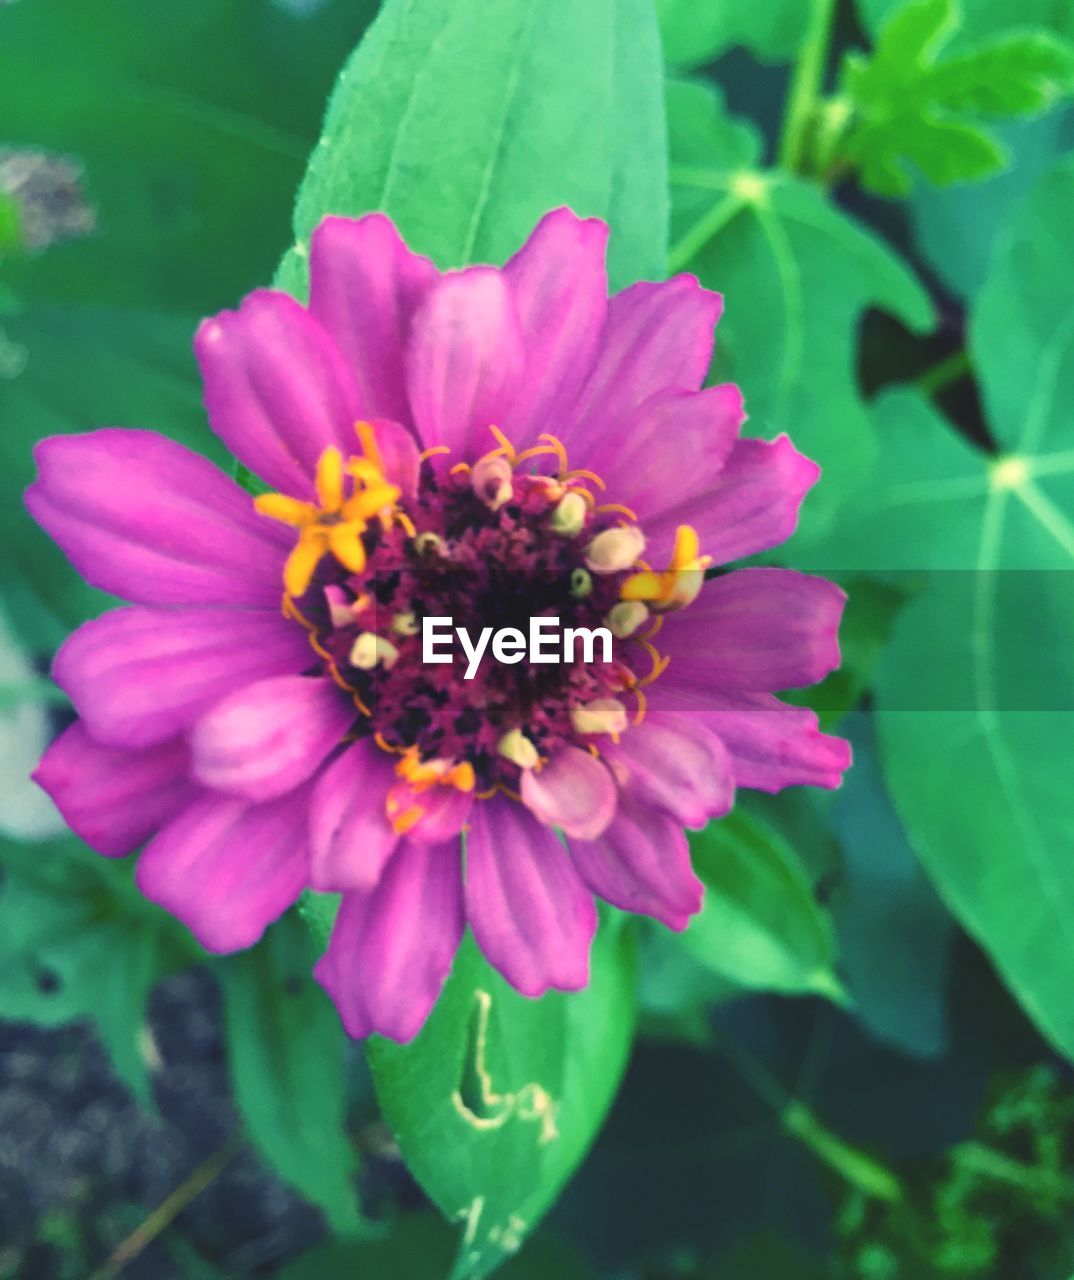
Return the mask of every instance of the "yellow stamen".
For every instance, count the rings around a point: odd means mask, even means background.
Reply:
[[[373,424],[367,421],[360,421],[355,424],[355,429],[362,447],[363,453],[376,468],[380,474],[384,475],[385,469],[382,455],[377,444]]]
[[[605,481],[597,474],[591,470],[583,469],[575,469],[565,474],[562,478],[566,481],[571,481],[578,478],[582,478],[587,480],[594,484],[603,491],[607,487]]]
[[[603,503],[593,508],[597,512],[618,512],[625,516],[631,521],[636,522],[638,518],[636,513],[630,508],[624,505],[617,503]]]
[[[343,459],[340,450],[334,446],[329,446],[321,455],[316,466],[315,485],[322,510],[329,514],[338,513],[343,507]]]
[[[427,448],[419,453],[419,462],[423,462],[434,456],[450,454],[450,447],[445,445],[440,445]]]
[[[514,447],[504,433],[496,426],[490,425],[489,430],[498,443],[500,450],[495,452],[501,451],[507,456],[509,460],[514,461],[516,456]]]
[[[691,603],[698,595],[704,580],[704,571],[711,563],[711,556],[699,556],[699,541],[697,533],[691,526],[678,526],[670,568],[663,571],[644,570],[631,576],[622,583],[619,597],[625,601],[637,601],[649,604],[654,610],[680,608]]]
[[[311,503],[305,502],[277,493],[260,494],[254,498],[255,511],[270,518],[297,528],[302,528],[315,522],[319,514],[318,508]]]
[[[394,832],[399,835],[404,835],[419,822],[424,812],[421,806],[415,804],[400,813],[394,814],[389,813],[389,819]]]
[[[255,509],[261,514],[299,529],[299,538],[284,567],[284,584],[288,595],[300,597],[307,591],[317,566],[323,556],[330,553],[351,573],[362,573],[366,564],[366,553],[362,538],[370,520],[377,517],[390,524],[392,509],[400,497],[400,489],[385,478],[371,423],[358,423],[357,428],[361,443],[374,455],[344,460],[339,448],[330,446],[320,455],[315,472],[315,485],[319,506],[278,493],[260,495],[254,498]],[[350,496],[346,496],[345,482],[348,476],[353,486]]]

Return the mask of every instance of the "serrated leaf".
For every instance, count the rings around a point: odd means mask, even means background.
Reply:
[[[440,999],[424,1029],[409,1046],[373,1037],[368,1048],[378,1100],[410,1170],[445,1215],[463,1226],[454,1276],[457,1280],[484,1277],[517,1248],[549,1207],[592,1141],[617,1088],[631,1041],[634,1014],[633,977],[629,943],[617,919],[605,920],[593,947],[590,986],[577,994],[550,993],[535,1001],[518,994],[484,960],[467,936]]]
[[[961,48],[1015,25],[1038,25],[1074,40],[1074,9],[1064,0],[962,0],[960,10],[962,22],[958,31],[952,33],[951,48]],[[857,0],[856,6],[862,23],[867,31],[874,34],[902,7],[904,0]]]
[[[1074,205],[1074,166],[1067,162],[1045,178],[997,255],[973,316],[972,351],[991,427],[1005,452],[996,460],[960,440],[925,400],[904,392],[886,397],[878,409],[884,446],[867,509],[848,522],[840,538],[848,556],[877,565],[924,570],[920,595],[901,613],[881,666],[877,691],[878,725],[885,776],[916,852],[948,905],[989,954],[1029,1014],[1058,1049],[1074,1057],[1074,1021],[1068,996],[1074,977],[1074,875],[1070,856],[1071,804],[1067,745],[1074,730],[1074,602],[1069,585],[1074,549],[1074,429],[1068,408],[1074,395],[1074,309],[1066,282],[1070,212]]]
[[[872,56],[848,55],[843,70],[843,94],[853,111],[853,123],[840,145],[840,163],[859,167],[864,185],[882,195],[900,196],[909,192],[914,168],[938,186],[977,179],[1001,170],[1007,156],[998,141],[979,123],[979,117],[1008,118],[1037,114],[1074,90],[1074,45],[1046,30],[1017,30],[997,33],[956,55],[940,57],[962,20],[957,0],[907,0],[882,25]]]
[[[358,1165],[356,1151],[347,1134],[344,1056],[347,1042],[331,1003],[309,975],[316,955],[302,922],[288,915],[271,928],[262,945],[221,962],[218,970],[223,988],[230,1067],[235,1094],[249,1136],[283,1179],[323,1209],[335,1232],[353,1236],[367,1229],[359,1212],[354,1184]]]
[[[656,6],[665,56],[675,67],[688,69],[712,60],[733,46],[743,46],[749,49],[763,61],[784,62],[793,60],[805,32],[810,8],[799,0],[768,0],[766,4],[742,5],[702,0],[657,0]]]
[[[932,324],[932,306],[924,289],[884,243],[834,206],[821,190],[790,176],[756,169],[759,141],[751,128],[727,116],[718,95],[702,85],[671,82],[668,93],[672,161],[673,233],[672,267],[696,271],[704,284],[725,294],[726,306],[718,333],[714,379],[735,379],[745,391],[750,433],[770,437],[784,431],[824,468],[824,481],[805,504],[798,544],[818,535],[868,472],[873,448],[871,421],[858,389],[854,356],[862,313],[871,306],[882,306],[919,332]]]
[[[666,245],[666,155],[658,33],[648,0],[595,0],[582,6],[570,0],[501,0],[493,6],[482,0],[389,0],[343,72],[329,105],[324,131],[299,192],[294,220],[298,251],[289,251],[276,278],[282,287],[301,295],[305,287],[305,254],[310,231],[327,212],[355,215],[379,208],[391,216],[414,248],[431,256],[444,268],[476,261],[501,262],[516,249],[544,211],[561,204],[608,220],[612,228],[608,262],[614,288],[640,276],[661,276]]]
[[[147,998],[156,981],[194,957],[177,927],[149,907],[134,888],[131,865],[99,858],[72,837],[30,845],[0,842],[0,906],[5,924],[0,939],[0,1012],[4,1018],[56,1025],[78,1018],[92,1019],[120,1077],[145,1106],[153,1103],[143,1039]]]
[[[682,936],[682,946],[714,972],[746,989],[775,991],[784,994],[822,994],[841,1000],[841,987],[834,974],[835,938],[830,918],[816,900],[812,884],[795,852],[770,823],[738,809],[689,838],[695,870],[706,886],[704,905]]]

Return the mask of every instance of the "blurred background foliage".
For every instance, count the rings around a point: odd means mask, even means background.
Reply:
[[[0,734],[0,1279],[468,1276],[571,1280],[814,1280],[1068,1280],[1074,1269],[1074,790],[1071,785],[1074,654],[1074,300],[1070,228],[1074,223],[1074,7],[1066,0],[655,0],[386,0],[376,27],[347,61],[378,9],[374,0],[201,0],[151,7],[128,0],[0,0]],[[842,670],[803,698],[854,744],[856,765],[839,794],[746,795],[731,817],[692,838],[706,908],[683,936],[607,913],[586,994],[529,1002],[509,992],[467,944],[428,1028],[411,1047],[349,1044],[308,970],[333,904],[311,898],[250,953],[208,963],[181,927],[138,898],[128,866],[98,860],[68,834],[26,775],[69,711],[46,677],[57,643],[109,601],[80,582],[21,509],[35,439],[110,424],[153,427],[228,465],[205,424],[189,341],[197,319],[271,280],[302,293],[304,239],[323,212],[386,207],[414,243],[446,266],[505,257],[544,208],[560,202],[610,219],[615,282],[688,269],[727,297],[712,378],[741,382],[756,435],[788,431],[826,470],[785,560],[838,577],[850,591]],[[489,1126],[467,1127],[447,1104],[454,1089]]]

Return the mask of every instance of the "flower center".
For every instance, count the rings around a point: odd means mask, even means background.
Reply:
[[[516,794],[522,769],[538,768],[566,743],[596,749],[603,735],[616,736],[645,715],[645,687],[667,664],[650,641],[662,622],[661,611],[689,604],[697,595],[708,560],[698,555],[697,535],[687,525],[679,528],[670,568],[654,571],[641,558],[646,540],[631,509],[601,499],[604,482],[592,472],[570,469],[564,445],[550,435],[521,453],[494,427],[496,447],[473,464],[449,462],[442,447],[422,455],[416,484],[403,502],[401,485],[388,478],[372,426],[361,422],[357,429],[363,452],[345,461],[337,449],[327,449],[316,471],[318,506],[271,493],[254,499],[259,512],[298,528],[298,541],[285,567],[284,611],[304,626],[322,669],[353,697],[358,713],[354,732],[397,754],[402,793],[389,800],[389,817],[400,832],[420,816],[421,807],[407,801],[432,788],[447,787],[484,796],[502,790]],[[531,619],[549,618],[580,633],[606,627],[613,637],[610,655],[584,643],[582,661],[498,663],[487,652],[471,678],[462,679],[458,665],[423,661],[422,622],[444,618],[476,637],[485,628],[514,628],[528,635]]]

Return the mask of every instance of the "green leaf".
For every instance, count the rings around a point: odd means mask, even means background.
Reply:
[[[942,60],[939,56],[962,21],[957,0],[906,0],[881,27],[872,56],[848,55],[843,68],[843,95],[854,111],[854,122],[841,145],[841,162],[860,168],[863,185],[883,195],[900,196],[910,191],[912,166],[938,186],[978,179],[1003,169],[1007,156],[997,140],[978,123],[978,117],[1008,118],[1038,114],[1074,90],[1074,45],[1051,32],[1039,29],[1004,31]]]
[[[368,1047],[379,1103],[410,1170],[446,1216],[463,1225],[454,1278],[485,1276],[516,1249],[544,1214],[592,1141],[616,1090],[630,1046],[634,1015],[631,955],[619,920],[605,920],[593,947],[591,985],[577,994],[550,993],[535,1001],[516,993],[481,957],[471,938],[466,937],[440,1000],[420,1035],[407,1046],[374,1037]]]
[[[676,67],[687,69],[711,61],[730,48],[737,45],[746,47],[764,61],[785,62],[793,60],[806,29],[810,7],[801,0],[768,0],[766,4],[742,5],[702,0],[655,0],[665,56]]]
[[[946,902],[987,951],[1030,1016],[1059,1050],[1074,1057],[1074,1020],[1069,997],[1074,974],[1074,878],[1069,851],[1074,814],[1064,747],[1074,721],[1074,602],[1069,589],[1074,529],[1066,513],[1074,506],[1074,429],[1068,408],[1074,395],[1074,309],[1066,283],[1070,211],[1074,206],[1074,165],[1067,161],[1043,181],[998,253],[972,320],[972,349],[992,430],[1006,452],[994,460],[958,441],[928,404],[904,395],[890,396],[881,407],[881,426],[892,447],[878,468],[873,513],[846,529],[857,553],[926,569],[966,569],[927,575],[920,596],[900,615],[881,668],[877,694],[879,734],[887,781],[915,850]]]
[[[951,48],[964,47],[1012,26],[1040,26],[1074,39],[1074,9],[1064,0],[962,0],[960,7],[961,26],[952,35]],[[858,13],[866,30],[874,35],[903,5],[905,0],[857,0]]]
[[[821,994],[839,1000],[843,997],[834,973],[835,941],[831,920],[816,900],[812,884],[795,852],[771,825],[738,809],[690,838],[695,870],[706,885],[704,905],[682,937],[682,945],[717,974],[746,988],[790,994]]]
[[[393,1219],[391,1235],[381,1240],[357,1242],[326,1241],[290,1262],[279,1274],[278,1280],[379,1280],[400,1277],[404,1280],[440,1280],[450,1269],[456,1234],[439,1215],[426,1212],[405,1214]],[[550,1232],[541,1232],[527,1244],[522,1254],[507,1261],[497,1273],[504,1280],[595,1280],[595,1273],[568,1248]]]
[[[1012,159],[1009,169],[988,180],[969,185],[940,188],[920,183],[914,190],[910,206],[915,241],[934,272],[953,293],[962,298],[972,298],[984,280],[997,237],[1020,202],[1064,152],[1074,145],[1074,110],[1053,112],[1038,119],[996,126],[995,135]]]
[[[17,205],[6,193],[0,192],[0,260],[5,253],[18,247],[21,243],[21,231]]]
[[[302,295],[309,233],[326,213],[355,215],[380,208],[394,219],[411,245],[448,268],[476,261],[501,262],[516,249],[542,214],[558,204],[607,219],[613,228],[608,260],[613,286],[619,287],[640,276],[662,276],[666,243],[666,150],[658,35],[648,0],[549,0],[539,5],[526,0],[454,0],[389,0],[343,72],[329,105],[324,131],[299,192],[295,216],[296,249],[289,251],[276,278],[281,287]]]
[[[335,1232],[352,1235],[368,1229],[358,1210],[354,1185],[358,1158],[346,1130],[345,1057],[347,1041],[331,1003],[309,975],[316,953],[300,920],[288,915],[275,925],[260,946],[223,961],[218,968],[223,988],[230,1066],[236,1098],[249,1135],[282,1178],[323,1209]]]
[[[376,8],[375,0],[343,0],[303,19],[266,0],[186,0],[178,5],[148,7],[135,0],[38,0],[0,7],[0,135],[6,144],[32,146],[74,157],[83,164],[86,196],[98,215],[95,235],[55,247],[19,266],[20,291],[38,300],[187,309],[203,313],[228,304],[270,277],[282,243],[286,243],[293,195],[322,116],[324,101],[345,51],[352,48]]]
[[[832,808],[832,822],[844,852],[843,892],[836,908],[841,964],[854,1000],[856,1015],[875,1037],[916,1055],[931,1058],[945,1051],[948,1042],[947,991],[953,924],[921,869],[885,790],[878,761],[873,727],[868,716],[855,714],[843,727],[854,745],[854,767]]]
[[[144,1038],[146,1003],[156,981],[194,957],[180,928],[146,903],[134,887],[131,864],[102,859],[71,837],[30,845],[0,842],[0,906],[5,924],[0,936],[0,1013],[6,1018],[52,1026],[78,1018],[92,1018],[119,1075],[144,1106],[153,1104]]]
[[[805,504],[800,542],[816,537],[869,471],[874,446],[871,421],[859,391],[854,358],[862,313],[871,306],[882,306],[919,332],[932,326],[932,309],[927,294],[908,270],[882,242],[842,212],[818,189],[791,176],[758,171],[759,140],[746,125],[728,118],[716,93],[698,84],[671,83],[668,94],[672,162],[673,232],[672,268],[695,270],[704,284],[725,294],[726,312],[720,324],[714,378],[737,380],[745,393],[751,433],[770,437],[787,430],[800,448],[824,467],[824,479]]]
[[[0,539],[6,551],[0,567],[0,589],[8,603],[12,625],[32,650],[48,654],[72,627],[105,608],[110,598],[85,584],[52,541],[29,519],[20,496],[35,474],[32,447],[42,437],[115,425],[153,428],[222,463],[227,455],[207,427],[191,345],[195,318],[86,308],[28,310],[10,321],[7,336],[25,349],[24,366],[15,378],[0,378],[0,461],[8,498],[0,507]]]

